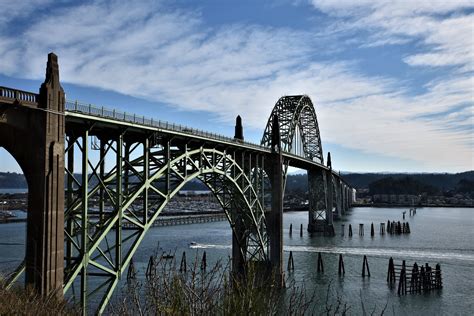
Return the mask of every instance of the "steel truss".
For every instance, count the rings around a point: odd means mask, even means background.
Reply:
[[[159,132],[138,134],[125,129],[112,133],[91,127],[84,128],[70,128],[66,137],[66,179],[65,236],[65,278],[64,291],[66,296],[80,296],[81,307],[86,311],[90,297],[101,297],[98,312],[103,312],[114,290],[127,268],[141,241],[166,205],[186,183],[194,179],[200,179],[214,194],[224,210],[237,241],[243,258],[247,261],[268,261],[269,243],[266,224],[264,205],[268,204],[266,190],[269,181],[264,171],[265,156],[236,150],[216,149],[206,145],[164,138]],[[97,138],[92,147],[91,137]],[[98,150],[93,153],[89,152],[91,147]],[[236,232],[236,227],[245,228]],[[81,292],[77,295],[76,288]]]
[[[270,147],[272,140],[272,128],[274,115],[278,117],[281,139],[281,147],[283,151],[288,152],[301,157],[304,157],[317,163],[324,165],[324,160],[318,123],[316,113],[311,99],[305,95],[297,95],[295,96],[285,96],[279,99],[275,105],[268,121],[261,141],[261,145]],[[337,209],[338,201],[341,197],[331,170],[314,169],[308,171],[310,212],[309,210],[309,230],[312,232],[319,229],[313,228],[316,226],[330,227],[332,230],[332,210],[335,202]],[[287,170],[289,165],[289,161],[284,161],[284,178],[286,179]],[[326,230],[326,228],[320,228]]]
[[[277,115],[279,120],[281,140],[281,147],[283,151],[293,153],[319,163],[324,164],[324,160],[322,150],[321,141],[317,119],[313,104],[310,98],[305,95],[300,95],[296,96],[286,96],[279,99],[275,105],[269,118],[260,144],[267,147],[271,147],[271,141],[273,117]],[[301,148],[298,147],[301,143]]]

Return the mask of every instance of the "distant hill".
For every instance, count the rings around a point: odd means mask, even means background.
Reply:
[[[27,183],[25,177],[24,178],[23,174],[6,172],[5,172],[0,172],[0,188],[27,188]]]
[[[351,173],[343,174],[343,178],[350,184],[357,189],[369,189],[371,183],[387,178],[391,178],[396,183],[409,176],[411,185],[421,185],[433,187],[440,191],[460,190],[463,191],[472,191],[474,182],[474,171],[469,171],[455,174],[443,173],[416,173],[414,174],[400,173],[389,174],[385,173]],[[0,172],[0,188],[27,188],[26,180],[22,174],[6,172]],[[307,191],[307,174],[288,175],[286,189],[289,191],[297,193]],[[185,190],[205,190],[208,188],[198,180],[187,183],[183,188]]]
[[[401,178],[386,177],[375,181],[369,184],[369,189],[370,195],[381,194],[402,194],[419,195],[425,193],[429,195],[435,195],[439,194],[441,190],[432,185],[424,183],[416,179],[412,176],[406,176]]]
[[[403,191],[402,186],[405,185],[417,192],[421,190],[432,193],[439,191],[444,192],[453,190],[457,190],[461,192],[470,192],[474,190],[474,171],[469,171],[455,174],[443,173],[417,173],[413,174],[403,173],[352,173],[342,174],[343,177],[349,184],[357,189],[369,189],[371,184],[380,180],[391,178],[393,187],[399,187],[394,191]],[[307,191],[307,174],[296,174],[294,175],[288,175],[286,189],[290,191]],[[378,185],[383,186],[384,180]],[[376,190],[380,193],[382,191]],[[387,192],[384,194],[391,194]]]
[[[424,184],[433,186],[442,191],[446,191],[455,189],[459,182],[462,180],[474,181],[474,171],[468,171],[466,172],[452,174],[448,173],[413,173],[415,174],[401,173],[388,174],[380,173],[349,173],[343,175],[344,179],[350,184],[356,188],[361,189],[368,189],[370,184],[381,179],[390,177],[394,179],[400,179],[408,176],[414,180]]]

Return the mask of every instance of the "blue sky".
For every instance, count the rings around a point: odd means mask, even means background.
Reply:
[[[282,95],[307,94],[312,98],[318,116],[324,151],[330,151],[335,169],[354,171],[458,172],[473,169],[474,129],[473,107],[474,31],[474,6],[471,1],[387,1],[383,0],[335,1],[284,0],[270,1],[72,1],[30,0],[0,1],[4,13],[0,18],[0,85],[36,91],[43,79],[47,54],[52,50],[59,56],[61,79],[68,98],[115,108],[232,136],[235,115],[242,115],[246,140],[258,143],[273,105]],[[18,166],[4,150],[0,150],[0,171],[19,171]]]

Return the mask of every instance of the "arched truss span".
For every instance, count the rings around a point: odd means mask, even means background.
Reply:
[[[97,292],[104,293],[100,311],[105,306],[118,282],[124,273],[139,245],[168,202],[178,193],[187,182],[198,179],[204,182],[214,194],[224,210],[238,242],[242,256],[246,261],[268,261],[268,241],[264,208],[264,186],[263,157],[244,157],[240,154],[230,153],[213,148],[191,147],[186,144],[173,145],[165,141],[153,146],[149,146],[149,139],[137,142],[125,142],[122,136],[116,139],[100,141],[100,157],[94,160],[89,158],[88,152],[90,136],[86,133],[76,138],[68,137],[66,178],[67,182],[65,220],[65,282],[64,291],[68,292],[78,286],[83,294],[82,303],[86,304],[88,298]],[[93,275],[95,279],[101,278],[102,289],[87,289],[87,275]],[[80,150],[82,157],[82,171],[74,170],[74,150]],[[109,171],[104,167],[105,161],[110,160],[111,155],[116,163]],[[234,226],[245,227],[244,231],[236,234]]]
[[[310,98],[306,95],[299,95],[295,96],[285,96],[280,98],[275,105],[269,118],[265,129],[261,144],[268,147],[271,147],[271,141],[273,117],[277,114],[279,120],[281,140],[281,146],[282,150],[304,157],[319,163],[324,164],[324,160],[322,151],[321,140],[317,119],[313,104]]]

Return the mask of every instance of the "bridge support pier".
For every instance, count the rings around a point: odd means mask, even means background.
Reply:
[[[270,178],[272,190],[272,198],[271,211],[268,220],[267,225],[270,242],[270,263],[275,280],[275,283],[281,287],[285,286],[284,285],[283,260],[283,196],[284,194],[283,189],[284,185],[283,180],[283,161],[281,148],[280,131],[279,127],[278,116],[274,116],[272,131],[272,151],[270,164],[271,168]]]
[[[334,217],[333,212],[334,195],[334,191],[333,178],[331,169],[327,171],[326,172],[326,179],[327,183],[326,188],[327,188],[326,195],[327,200],[326,205],[326,217],[327,227],[326,234],[330,236],[334,236],[335,235],[334,231],[333,222]]]
[[[244,227],[242,227],[242,223],[238,221],[235,225],[233,230],[232,239],[232,272],[237,279],[243,276],[245,272],[245,265],[246,259],[243,254],[245,254],[247,246],[245,243],[245,239],[243,235],[244,233]]]
[[[334,230],[332,222],[332,214],[328,217],[327,196],[327,186],[326,173],[324,170],[310,169],[308,172],[309,205],[309,211],[308,232],[313,233],[318,233],[326,235],[334,235]]]
[[[65,200],[64,173],[65,95],[59,81],[59,69],[56,55],[49,53],[45,80],[40,89],[38,96],[24,92],[17,92],[13,104],[0,106],[0,146],[4,147],[16,160],[20,165],[28,183],[28,205],[25,268],[26,273],[25,278],[26,284],[33,286],[40,295],[50,295],[54,293],[61,298],[63,294],[64,255],[64,208]]]
[[[338,218],[341,218],[343,213],[342,202],[342,185],[341,181],[336,179],[335,185],[336,201],[336,213]]]

